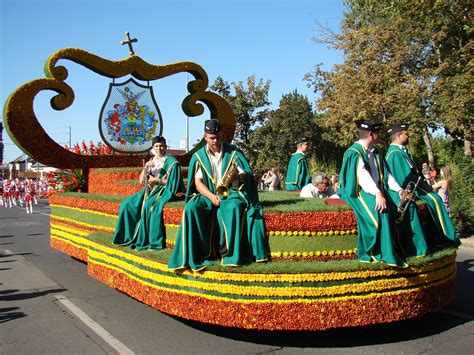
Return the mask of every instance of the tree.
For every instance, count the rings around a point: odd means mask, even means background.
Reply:
[[[295,142],[299,136],[303,136],[308,137],[313,144],[309,154],[309,159],[322,159],[328,155],[332,156],[333,153],[331,145],[321,141],[321,131],[319,125],[320,115],[315,116],[312,106],[307,97],[295,91],[283,95],[279,103],[279,108],[268,113],[269,118],[267,122],[252,133],[250,147],[257,158],[254,163],[256,170],[266,170],[274,166],[280,173],[284,173],[287,167],[291,154],[295,152],[296,147]]]
[[[435,104],[433,108],[433,113],[443,125],[447,132],[455,139],[464,141],[464,154],[472,158],[472,125],[474,109],[474,103],[472,94],[474,71],[474,63],[472,53],[474,46],[472,24],[473,2],[465,0],[457,0],[455,1],[440,1],[424,3],[421,9],[430,20],[430,26],[432,30],[432,39],[436,66],[433,72],[437,79],[433,86],[433,100]]]
[[[264,83],[262,78],[257,82],[255,76],[254,75],[247,77],[246,88],[243,82],[233,83],[229,84],[220,76],[217,77],[214,83],[210,88],[229,102],[236,116],[236,133],[234,139],[235,143],[246,153],[247,157],[251,160],[255,158],[249,147],[250,134],[257,126],[262,124],[266,121],[268,110],[266,107],[272,103],[268,101],[268,94],[271,82],[269,79]]]
[[[441,77],[439,56],[437,52],[437,38],[434,34],[439,34],[433,18],[444,17],[443,7],[434,5],[447,2],[396,0],[379,2],[362,0],[349,0],[344,3],[348,9],[341,26],[341,35],[334,34],[316,39],[328,43],[335,48],[344,51],[344,63],[336,66],[330,71],[323,71],[319,65],[305,77],[308,82],[321,97],[317,103],[317,107],[327,114],[326,126],[327,130],[327,139],[331,138],[343,145],[348,145],[354,138],[354,121],[359,118],[371,118],[381,121],[387,125],[401,121],[410,121],[412,128],[412,140],[415,145],[419,145],[422,138],[426,147],[430,163],[434,166],[434,155],[428,128],[449,127],[447,118],[438,114],[440,107],[438,99],[437,91]],[[470,131],[468,115],[457,114],[457,119],[464,120],[463,137],[468,136]],[[464,94],[460,106],[469,107],[468,95]],[[458,15],[463,11],[460,6]]]

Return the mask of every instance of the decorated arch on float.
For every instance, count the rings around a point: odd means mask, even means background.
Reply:
[[[261,197],[262,203],[268,202],[264,217],[271,250],[272,262],[237,268],[211,267],[201,272],[172,272],[166,267],[170,251],[136,252],[110,244],[121,199],[143,187],[121,181],[136,179],[140,171],[125,168],[140,166],[150,137],[162,131],[161,113],[148,83],[185,71],[195,77],[188,85],[188,95],[182,100],[182,109],[190,118],[202,115],[206,105],[212,118],[218,118],[222,122],[224,142],[232,141],[236,126],[234,114],[229,104],[220,96],[207,90],[209,82],[206,72],[198,64],[186,61],[163,65],[150,64],[135,55],[130,38],[127,34],[130,56],[118,61],[106,59],[77,48],[66,48],[53,53],[45,63],[46,78],[35,79],[22,85],[9,96],[4,109],[5,127],[15,143],[35,160],[59,168],[79,168],[89,172],[89,193],[56,194],[51,197],[51,246],[87,263],[89,275],[164,313],[198,322],[250,329],[283,330],[324,330],[332,328],[386,323],[415,317],[438,310],[450,302],[455,294],[455,249],[442,250],[426,257],[411,259],[409,268],[399,269],[379,264],[361,264],[356,259],[357,226],[354,214],[347,207],[307,210],[272,208],[284,204],[287,199],[278,200],[278,193]],[[106,156],[79,155],[67,150],[52,140],[38,122],[33,109],[33,102],[37,94],[48,89],[57,93],[51,100],[51,108],[64,111],[74,103],[74,91],[66,82],[68,70],[58,62],[67,60],[77,63],[94,72],[112,79],[106,101],[100,110],[99,130],[103,139],[112,149],[127,154]],[[184,205],[179,203],[163,208],[169,248],[173,248]],[[194,152],[202,146],[202,141],[194,149],[176,157],[185,167]]]
[[[129,154],[118,156],[98,156],[82,155],[69,151],[54,141],[39,123],[33,108],[34,99],[40,92],[47,91],[57,92],[50,101],[52,109],[60,111],[65,110],[73,104],[75,96],[73,89],[67,83],[68,69],[58,62],[67,60],[74,62],[98,74],[113,79],[109,92],[109,99],[114,88],[120,92],[115,81],[128,76],[133,77],[125,82],[142,89],[146,87],[133,79],[134,78],[148,83],[180,73],[189,73],[195,78],[188,83],[187,87],[189,94],[182,100],[182,108],[187,117],[195,117],[204,114],[204,104],[209,109],[210,117],[219,119],[222,125],[224,141],[229,142],[233,139],[235,128],[235,116],[229,104],[220,96],[207,90],[209,83],[207,74],[200,65],[187,61],[163,65],[150,64],[139,57],[131,49],[129,57],[119,61],[106,59],[78,48],[63,48],[52,54],[46,61],[45,70],[46,77],[32,80],[18,87],[8,98],[4,107],[4,118],[5,128],[16,145],[32,158],[46,165],[58,168],[82,168],[135,167],[141,165],[143,154],[147,149],[145,144],[142,149],[130,149],[130,144],[125,150],[113,144],[113,139],[106,139],[107,134],[101,123],[100,130],[104,142],[110,145],[113,149]],[[155,131],[143,132],[143,143],[149,142],[152,134],[161,133],[161,114],[155,109],[155,117],[149,121]],[[123,94],[130,105],[137,103],[136,97],[140,90],[134,92],[130,89],[131,85],[121,85]],[[203,140],[190,151],[176,157],[181,164],[187,164],[193,153],[202,146]],[[106,105],[107,99],[101,111],[101,118],[114,108]],[[149,101],[156,105],[152,95]],[[120,138],[127,137],[123,133]]]

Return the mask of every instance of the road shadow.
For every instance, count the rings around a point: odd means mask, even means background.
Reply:
[[[26,234],[26,236],[43,236],[46,234],[42,233],[33,233],[29,234]]]
[[[8,263],[18,261],[16,260],[1,260],[0,263]]]
[[[54,289],[49,289],[40,291],[26,292],[16,293],[20,290],[8,290],[0,291],[0,294],[2,294],[5,296],[0,296],[0,300],[7,301],[14,301],[30,299],[44,296],[51,293],[55,293],[67,291],[67,289],[61,288],[58,288]]]
[[[19,307],[7,307],[3,308],[0,308],[0,323],[4,323],[13,320],[25,317],[28,316],[23,312],[18,312]]]
[[[468,313],[472,314],[474,309],[473,305],[472,296],[474,293],[474,259],[467,259],[465,260],[456,262],[456,285],[457,291],[456,296],[449,308],[451,310]]]
[[[0,243],[0,245],[10,245],[15,243],[12,242],[8,242],[4,243]]]
[[[440,311],[414,319],[391,323],[361,327],[354,327],[335,329],[324,331],[277,331],[245,330],[237,328],[230,328],[194,322],[173,317],[193,328],[201,331],[230,339],[264,345],[305,348],[307,347],[328,348],[338,347],[347,348],[358,346],[366,346],[400,342],[423,338],[441,333],[470,321],[470,320]]]
[[[14,237],[14,235],[1,235],[0,238],[10,238]]]
[[[11,254],[0,254],[0,258],[11,257],[21,255],[21,256],[28,255],[35,255],[32,253],[13,253]]]

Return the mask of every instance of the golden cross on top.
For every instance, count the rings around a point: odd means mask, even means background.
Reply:
[[[130,53],[130,56],[136,55],[135,54],[133,50],[132,43],[138,42],[138,40],[136,38],[132,39],[130,37],[129,32],[125,32],[125,34],[127,38],[127,40],[120,41],[122,45],[127,44],[128,44],[129,49]]]

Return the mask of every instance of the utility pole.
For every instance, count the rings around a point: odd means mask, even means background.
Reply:
[[[69,136],[69,147],[68,145],[69,149],[73,148],[71,146],[72,142],[71,144],[71,126],[67,127],[69,128],[68,132]]]
[[[185,149],[187,153],[189,150],[189,118],[186,114],[185,121],[186,125],[185,132]],[[186,88],[185,93],[187,96],[188,92],[187,87],[188,87],[189,79],[189,73],[186,73]]]

